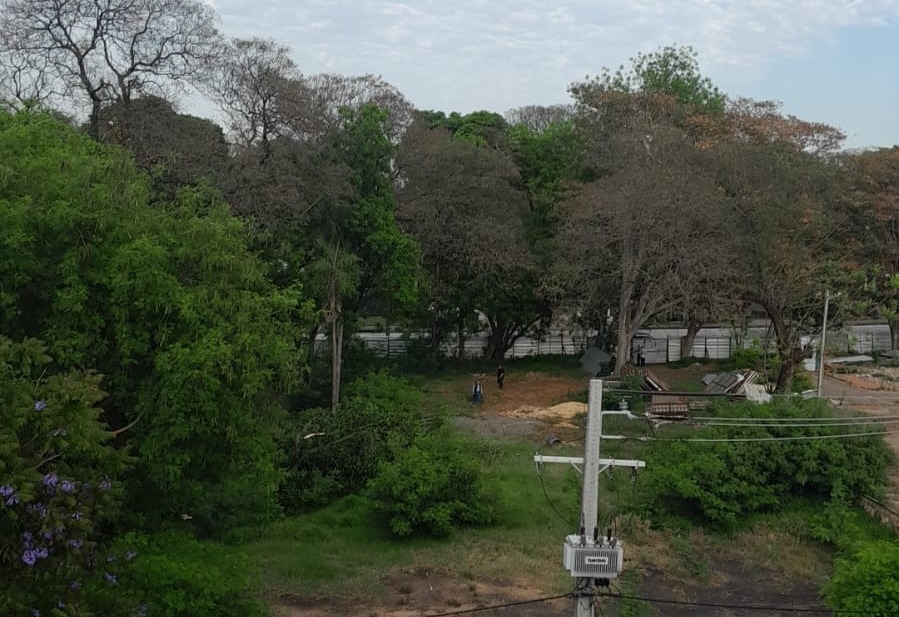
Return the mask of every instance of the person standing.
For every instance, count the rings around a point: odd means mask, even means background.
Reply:
[[[499,364],[497,371],[496,376],[498,387],[501,391],[503,388],[504,381],[505,375],[505,371],[503,365]]]
[[[473,404],[481,404],[483,397],[483,391],[482,384],[480,379],[476,379],[472,387],[472,400]]]

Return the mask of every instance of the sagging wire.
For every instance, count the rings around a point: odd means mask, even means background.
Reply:
[[[570,527],[574,527],[573,523],[566,517],[565,517],[552,501],[549,496],[544,481],[540,462],[536,464],[537,473],[543,494],[548,504],[558,517]]]

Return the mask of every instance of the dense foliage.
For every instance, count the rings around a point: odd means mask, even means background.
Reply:
[[[78,615],[114,615],[126,603],[105,599],[104,589],[115,582],[105,563],[112,550],[108,529],[121,518],[122,492],[121,476],[127,465],[123,450],[116,448],[102,420],[98,404],[105,398],[98,375],[87,371],[60,371],[55,369],[43,343],[31,338],[18,344],[0,336],[0,573],[0,614],[19,615],[41,610],[46,612],[67,606]]]
[[[675,511],[698,515],[709,523],[725,527],[735,527],[745,517],[758,512],[775,511],[790,497],[806,496],[826,501],[853,502],[863,495],[877,495],[885,481],[885,472],[893,457],[882,438],[878,436],[836,439],[815,438],[848,432],[877,433],[879,427],[865,426],[852,428],[815,426],[815,420],[832,416],[828,406],[817,401],[797,402],[782,399],[766,405],[732,404],[716,406],[706,414],[718,418],[793,419],[792,425],[759,422],[758,426],[742,427],[711,426],[697,430],[666,431],[664,440],[656,441],[648,455],[646,481],[654,495]],[[755,439],[794,437],[798,434],[808,438],[800,440],[768,441],[751,441]],[[689,440],[741,438],[744,442],[706,442]],[[797,423],[798,418],[808,422]]]
[[[377,511],[384,517],[393,533],[398,536],[406,536],[416,533],[444,536],[461,527],[489,524],[495,520],[497,505],[481,484],[479,462],[471,445],[445,431],[419,436],[409,445],[398,450],[393,460],[381,462],[377,474],[369,485],[368,493],[375,501]]]
[[[291,420],[290,430],[285,437],[285,447],[288,452],[288,473],[280,493],[280,501],[290,511],[324,505],[339,497],[363,488],[382,462],[390,459],[394,448],[401,448],[409,444],[424,430],[421,393],[402,379],[383,371],[369,374],[350,383],[339,409],[310,409],[296,412]]]
[[[0,57],[0,105],[24,109],[0,120],[0,613],[74,615],[253,615],[259,608],[250,566],[237,551],[208,539],[366,490],[393,533],[446,535],[459,526],[491,523],[495,514],[468,446],[445,432],[412,385],[387,373],[343,372],[345,352],[363,318],[376,318],[420,333],[415,352],[433,362],[453,336],[462,360],[466,330],[484,331],[487,357],[500,361],[518,338],[564,322],[592,327],[623,368],[635,333],[655,320],[682,320],[690,337],[710,320],[745,325],[750,302],[766,310],[775,336],[776,361],[749,349],[734,363],[758,362],[785,392],[810,348],[802,337],[821,327],[820,292],[833,287],[833,314],[886,318],[898,346],[896,149],[851,155],[840,152],[840,130],[782,114],[777,104],[727,98],[702,72],[690,47],[667,47],[634,58],[631,66],[571,85],[572,105],[522,107],[509,113],[415,111],[401,93],[375,76],[303,75],[284,46],[260,39],[227,42],[214,28],[214,9],[193,0],[161,5],[139,0],[120,13],[89,5],[2,0]],[[651,450],[647,476],[656,509],[668,507],[729,529],[749,514],[777,510],[788,495],[826,502],[829,514],[863,494],[878,492],[889,457],[881,438],[691,444],[688,439],[731,437],[727,426],[677,432]],[[829,599],[840,608],[860,606],[862,592],[895,610],[894,545],[852,547],[838,567]],[[206,90],[228,118],[229,136],[214,123],[178,114],[164,96],[181,81]],[[721,406],[709,411],[721,417],[820,419],[830,413],[820,406],[780,401],[764,407]],[[61,95],[78,98],[91,110],[83,132],[43,105]],[[791,436],[786,428],[760,425],[740,432],[749,439]],[[826,436],[831,428],[805,427],[808,437]]]
[[[839,611],[853,611],[868,614],[895,614],[899,609],[899,543],[895,540],[882,540],[863,543],[854,550],[836,560],[834,574],[825,588],[826,599],[831,606]]]

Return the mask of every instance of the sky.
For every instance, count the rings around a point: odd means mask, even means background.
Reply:
[[[292,47],[295,61],[304,74],[331,72],[347,75],[376,74],[395,86],[419,109],[467,112],[484,109],[503,113],[518,106],[569,103],[568,84],[600,73],[603,67],[618,68],[639,52],[647,53],[668,45],[690,45],[698,53],[701,71],[729,96],[782,101],[784,113],[837,126],[847,134],[847,148],[880,147],[899,144],[899,120],[892,104],[899,100],[899,0],[285,0],[207,0],[221,16],[221,30],[230,37],[267,37]]]

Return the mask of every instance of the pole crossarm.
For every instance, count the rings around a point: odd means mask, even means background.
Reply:
[[[641,460],[600,458],[596,461],[600,468],[600,473],[611,467],[627,467],[635,469],[641,468],[645,468],[646,462]],[[547,456],[546,455],[536,454],[534,458],[535,463],[539,464],[544,463],[568,463],[574,466],[584,464],[584,457]]]

